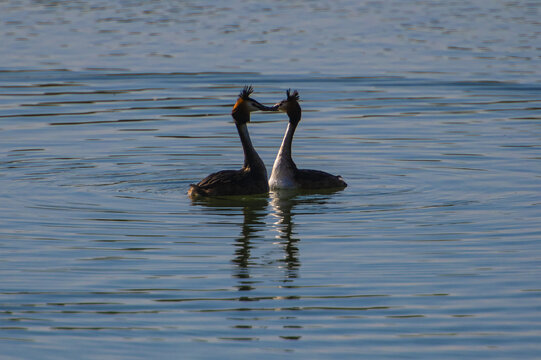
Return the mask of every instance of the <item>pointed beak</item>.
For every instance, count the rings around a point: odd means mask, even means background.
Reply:
[[[252,100],[252,105],[258,109],[258,110],[265,111],[275,111],[279,108],[275,106],[269,107],[264,105],[253,99]]]
[[[283,101],[281,101],[277,103],[270,107],[269,106],[267,111],[284,111],[284,109],[280,107],[283,105]]]
[[[279,102],[275,104],[269,108],[270,110],[268,111],[278,111],[281,104],[281,102]]]

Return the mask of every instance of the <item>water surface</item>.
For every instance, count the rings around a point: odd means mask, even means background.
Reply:
[[[229,2],[227,7],[151,2],[29,2],[2,2],[0,29],[9,52],[1,52],[0,92],[0,343],[6,359],[109,358],[196,358],[360,358],[537,358],[540,351],[540,174],[541,144],[538,28],[535,3],[474,3],[332,2],[277,2],[268,7],[254,2]],[[192,201],[185,195],[190,184],[217,170],[241,168],[243,154],[229,111],[244,84],[254,85],[254,97],[268,105],[282,99],[289,87],[299,89],[304,115],[295,137],[293,153],[298,166],[342,174],[349,186],[343,191],[312,193],[283,192],[254,197]],[[253,142],[270,171],[286,125],[285,114],[255,113],[249,128]]]

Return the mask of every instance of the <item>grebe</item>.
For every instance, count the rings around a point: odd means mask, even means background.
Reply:
[[[297,126],[301,119],[301,108],[298,102],[299,96],[296,90],[291,93],[289,89],[286,92],[287,98],[274,106],[273,109],[286,112],[289,118],[288,126],[274,164],[269,182],[269,186],[271,190],[286,189],[319,189],[342,188],[347,186],[341,176],[336,176],[322,171],[314,170],[298,169],[293,160],[291,150],[293,137]]]
[[[250,122],[250,113],[257,110],[270,111],[276,110],[273,108],[264,106],[250,97],[253,90],[252,86],[247,86],[241,91],[232,111],[232,116],[236,125],[242,145],[244,153],[244,166],[239,170],[224,170],[211,174],[202,180],[197,184],[191,184],[188,193],[189,197],[210,196],[239,195],[245,195],[267,193],[269,190],[267,179],[267,172],[264,164],[254,148],[251,142],[246,123]]]

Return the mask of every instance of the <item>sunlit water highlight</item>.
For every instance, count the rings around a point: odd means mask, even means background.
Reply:
[[[534,65],[537,33],[525,31],[533,27],[535,4],[505,4],[491,12],[474,2],[469,9],[487,23],[492,19],[511,19],[523,43],[513,47],[509,28],[463,28],[465,19],[441,15],[465,10],[456,4],[428,7],[434,21],[423,20],[422,6],[372,2],[359,9],[348,3],[278,3],[272,8],[246,3],[275,23],[275,31],[264,32],[269,23],[252,21],[253,31],[263,34],[266,46],[244,38],[245,21],[235,24],[233,16],[243,3],[231,2],[230,8],[182,7],[172,14],[164,3],[141,2],[120,7],[68,2],[51,6],[32,1],[25,10],[14,2],[1,5],[12,18],[1,23],[11,52],[0,54],[5,61],[0,74],[0,344],[5,359],[132,358],[313,358],[536,358],[541,350],[540,283],[540,98],[539,71]],[[254,98],[269,105],[283,98],[288,87],[299,89],[303,114],[292,149],[297,165],[342,175],[349,185],[344,191],[311,193],[284,192],[255,197],[190,201],[186,195],[187,187],[215,170],[240,168],[243,154],[229,111],[243,85],[254,84]],[[255,113],[249,128],[254,144],[270,170],[287,123],[284,114]],[[325,47],[351,56],[356,33],[368,33],[367,27],[347,28],[355,15],[367,20],[376,15],[399,27],[374,27],[374,38],[389,36],[388,51],[363,40],[365,59],[346,62],[326,54]],[[430,50],[398,45],[406,28],[417,32],[416,44],[431,43],[472,33],[494,36],[489,49],[463,47]],[[65,52],[48,51],[49,42],[34,49],[21,45],[47,35],[58,45],[57,30],[73,28],[76,15],[80,16],[79,28],[91,34],[89,49],[77,41],[81,35],[67,31]],[[274,37],[299,33],[315,45],[313,21],[290,22],[302,12],[320,20],[319,46],[300,45],[289,54]],[[177,28],[189,33],[195,28],[199,31],[187,59],[164,46]],[[239,40],[240,61],[225,69],[225,64],[237,55],[220,44],[221,37]],[[158,42],[129,43],[127,39],[153,33]],[[415,50],[427,59],[425,72],[416,71]],[[39,52],[50,59],[39,63],[20,55]],[[377,53],[399,52],[403,65]],[[490,54],[490,60],[469,56],[478,50]],[[140,15],[125,23],[121,15],[131,11]],[[393,17],[398,7],[410,20]],[[103,33],[113,44],[108,55]],[[342,12],[341,24],[328,16]],[[444,58],[442,52],[462,54]]]

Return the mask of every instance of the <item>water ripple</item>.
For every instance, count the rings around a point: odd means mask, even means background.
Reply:
[[[415,358],[536,358],[538,353],[539,165],[539,68],[534,66],[534,4],[499,4],[349,3],[231,3],[226,6],[133,2],[122,6],[109,2],[7,2],[0,4],[7,50],[0,57],[17,68],[0,68],[0,336],[4,358],[86,358],[174,356],[181,348],[186,357],[209,358],[231,354],[236,357],[294,357],[393,358],[402,353]],[[298,166],[342,174],[349,186],[341,192],[273,192],[265,196],[190,201],[185,194],[190,184],[219,169],[241,168],[243,155],[229,111],[243,85],[254,84],[256,98],[267,105],[279,101],[287,88],[299,88],[304,115],[295,135],[294,156]],[[252,141],[270,170],[287,124],[284,113],[254,113],[249,125]],[[251,13],[240,22],[237,14]]]

